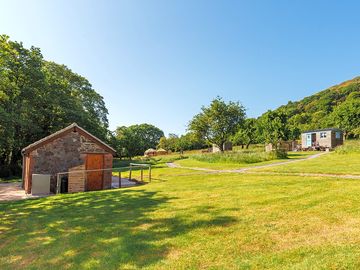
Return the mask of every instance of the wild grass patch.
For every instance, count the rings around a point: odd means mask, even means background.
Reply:
[[[212,163],[245,163],[247,164],[273,160],[278,159],[283,159],[287,158],[287,153],[282,151],[261,152],[257,151],[243,151],[239,152],[233,152],[215,153],[195,155],[191,156],[190,158],[198,161]]]
[[[343,145],[336,148],[335,152],[339,154],[357,153],[360,153],[360,140],[349,140]]]

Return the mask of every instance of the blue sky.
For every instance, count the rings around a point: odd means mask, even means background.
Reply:
[[[133,0],[121,1],[70,1],[38,0],[10,1],[0,0],[0,33],[9,35],[12,40],[23,41],[26,46],[40,47],[45,58],[66,65],[74,71],[86,77],[104,98],[109,111],[110,128],[137,123],[151,123],[163,129],[166,134],[170,132],[180,134],[185,132],[187,122],[218,94],[226,100],[240,101],[247,109],[248,117],[258,116],[268,109],[273,109],[292,100],[297,100],[333,85],[360,75],[360,68],[359,1],[253,1],[168,1]]]

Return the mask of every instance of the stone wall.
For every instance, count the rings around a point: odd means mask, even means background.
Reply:
[[[76,167],[80,165],[83,165],[85,161],[83,156],[81,156],[79,150],[81,146],[80,136],[79,133],[70,132],[61,137],[38,148],[31,152],[30,154],[32,161],[33,167],[32,174],[36,173],[39,174],[50,174],[54,176],[51,179],[51,187],[50,185],[51,192],[56,192],[56,174],[60,172],[67,172],[69,168]]]
[[[31,174],[51,174],[51,192],[56,192],[56,174],[60,172],[66,172],[74,168],[85,168],[86,157],[86,153],[103,153],[111,156],[111,163],[112,161],[112,155],[107,153],[101,146],[78,133],[79,132],[70,132],[36,149],[30,153],[32,170],[31,168]],[[110,161],[108,157],[107,165],[109,165]],[[78,187],[74,189],[80,189]],[[112,167],[112,162],[110,167]]]

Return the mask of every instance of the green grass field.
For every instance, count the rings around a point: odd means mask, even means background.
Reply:
[[[283,165],[284,166],[256,169],[258,171],[272,172],[285,173],[320,173],[341,174],[345,174],[360,175],[360,141],[349,141],[342,147],[340,147],[335,151],[312,160],[308,160],[296,163]]]
[[[318,152],[314,152],[311,151],[307,152],[289,152],[288,154],[288,158],[286,159],[276,159],[265,161],[253,163],[243,163],[221,162],[217,162],[215,163],[196,160],[190,157],[186,159],[176,160],[175,163],[185,167],[193,167],[213,169],[217,170],[226,169],[238,169],[242,168],[262,165],[271,164],[288,160],[295,159],[302,159],[307,157],[310,155],[316,154]]]
[[[153,181],[149,184],[131,188],[72,194],[65,194],[39,199],[0,203],[0,269],[360,269],[360,180],[283,175],[241,174],[213,174],[178,168],[167,168],[162,164],[153,169]],[[334,172],[347,172],[346,162],[359,164],[360,157],[353,151],[344,154],[332,153],[315,159],[292,164],[310,172],[317,172],[320,166],[327,174],[335,167]],[[275,168],[287,172],[289,164]],[[313,166],[309,162],[320,162]]]

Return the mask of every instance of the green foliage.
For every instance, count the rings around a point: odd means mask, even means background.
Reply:
[[[358,134],[358,130],[360,126],[360,98],[352,98],[352,95],[351,98],[347,100],[340,105],[335,108],[332,114],[334,124],[343,130],[346,138],[350,135],[357,136]]]
[[[260,130],[264,140],[267,143],[271,143],[276,149],[280,141],[289,139],[290,134],[290,130],[288,124],[288,118],[285,112],[281,110],[275,111],[269,111],[260,117],[259,122]]]
[[[24,48],[22,43],[10,41],[8,36],[2,35],[0,39],[0,169],[0,175],[4,176],[21,173],[20,167],[21,161],[21,149],[29,144],[62,128],[74,122],[89,130],[98,137],[104,140],[109,140],[107,111],[102,97],[96,92],[85,78],[73,72],[65,66],[44,60],[39,48],[32,47],[28,49]]]
[[[190,122],[188,126],[189,130],[193,132],[200,138],[205,139],[208,143],[217,145],[222,152],[223,150],[223,144],[227,141],[237,132],[240,127],[244,122],[245,116],[245,110],[243,106],[238,102],[232,102],[226,103],[219,97],[218,97],[212,101],[209,107],[202,107],[202,112],[194,116]]]
[[[159,144],[158,143],[158,148],[162,148],[173,152],[180,152],[188,150],[201,149],[208,147],[208,146],[205,141],[194,134],[195,133],[190,132],[184,135],[180,136],[180,137],[174,134],[169,134],[168,138],[164,137],[161,138]]]
[[[334,86],[296,102],[290,102],[286,105],[280,107],[275,111],[284,111],[288,116],[289,128],[293,127],[303,131],[311,129],[316,129],[332,127],[337,127],[343,129],[348,137],[356,137],[358,133],[356,130],[359,126],[360,78],[359,76],[351,80],[346,81],[338,85]]]
[[[152,125],[148,124],[142,124],[138,125],[134,125],[127,127],[123,126],[116,129],[115,134],[116,132],[117,146],[118,151],[122,156],[126,156],[131,158],[138,155],[143,155],[146,150],[150,148],[154,148],[158,145],[160,140],[164,135],[163,131],[156,127]]]
[[[195,160],[204,162],[213,163],[246,163],[246,164],[272,160],[278,159],[282,159],[287,158],[286,152],[276,151],[267,152],[251,151],[246,151],[236,152],[212,153],[208,154],[194,155],[190,157]]]
[[[244,124],[232,138],[231,141],[236,145],[242,145],[242,148],[245,144],[246,145],[246,149],[248,149],[251,143],[255,143],[259,141],[259,136],[260,138],[259,131],[260,133],[259,128],[257,120],[253,118],[249,118],[245,120]]]

